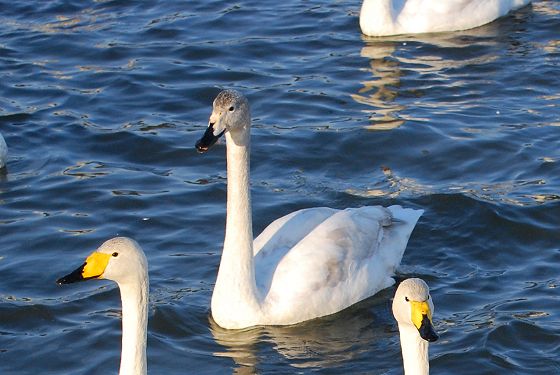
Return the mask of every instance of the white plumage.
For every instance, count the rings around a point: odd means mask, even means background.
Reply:
[[[274,221],[253,242],[249,174],[250,127],[251,123],[248,100],[236,91],[227,90],[220,93],[215,100],[209,125],[204,135],[197,143],[197,148],[201,153],[206,151],[225,133],[227,141],[227,168],[228,184],[226,232],[222,257],[211,304],[213,318],[221,327],[235,329],[258,325],[287,325],[338,312],[394,283],[391,277],[400,262],[412,230],[423,211],[393,206],[387,208],[373,206],[340,210],[322,207],[296,211]]]
[[[404,369],[405,375],[429,375],[429,359],[428,352],[429,342],[434,342],[439,338],[434,329],[432,321],[432,315],[434,312],[434,305],[427,285],[423,280],[416,278],[411,278],[403,281],[398,287],[393,300],[392,308],[394,316],[398,323],[401,345]]]
[[[145,255],[139,244],[130,238],[122,237],[116,237],[105,242],[87,258],[84,264],[71,273],[57,280],[57,284],[65,284],[92,279],[107,279],[115,281],[119,286],[122,304],[122,345],[119,375],[145,375],[147,371],[147,359],[146,354],[149,288],[148,267]]]
[[[360,11],[360,26],[363,33],[369,36],[383,36],[403,34],[442,32],[471,29],[488,23],[528,4],[532,0],[364,0]]]

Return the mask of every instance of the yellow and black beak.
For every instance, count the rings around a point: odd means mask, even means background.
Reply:
[[[439,337],[435,331],[432,322],[432,313],[429,305],[426,301],[420,302],[414,301],[410,301],[411,305],[412,322],[418,330],[420,335],[423,339],[427,341],[432,342],[436,341]]]
[[[57,280],[56,283],[60,285],[73,283],[77,282],[91,279],[102,278],[106,268],[109,262],[111,255],[97,252],[94,252],[87,258],[84,264],[69,274]]]

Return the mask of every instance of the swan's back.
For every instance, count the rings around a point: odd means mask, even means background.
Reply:
[[[364,34],[374,36],[421,33],[441,32],[471,29],[491,22],[505,15],[511,11],[518,9],[530,3],[531,0],[397,0],[364,0],[360,16],[360,25]]]
[[[258,288],[265,303],[263,308],[275,317],[273,321],[279,324],[294,323],[334,313],[370,296],[394,283],[392,277],[401,260],[411,233],[422,211],[393,206],[388,208],[371,206],[341,210],[326,208],[301,210],[281,218],[271,224],[255,241],[255,266]]]

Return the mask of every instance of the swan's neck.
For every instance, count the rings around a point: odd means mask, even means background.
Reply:
[[[399,324],[400,338],[405,375],[429,375],[429,369],[428,342],[422,339],[418,333],[417,329],[411,325]]]
[[[226,133],[227,145],[227,213],[225,238],[222,256],[216,283],[212,299],[212,314],[217,323],[224,328],[237,328],[254,324],[250,322],[254,317],[259,308],[255,276],[253,256],[252,214],[250,188],[250,129],[248,125],[244,131],[230,132]]]
[[[386,34],[388,30],[392,30],[394,27],[394,19],[393,0],[364,0],[362,4],[360,18],[360,25],[363,33],[367,35],[379,35]],[[375,18],[375,22],[372,22],[371,18]]]
[[[148,307],[148,278],[146,274],[142,279],[137,282],[119,285],[122,303],[122,349],[119,375],[141,375],[147,373],[146,345],[147,335]]]

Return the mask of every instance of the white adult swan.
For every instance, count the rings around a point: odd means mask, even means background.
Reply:
[[[147,336],[148,304],[149,285],[147,261],[143,251],[138,243],[130,238],[122,237],[116,237],[105,242],[87,258],[84,264],[71,273],[57,280],[59,285],[92,279],[109,279],[115,281],[119,286],[122,304],[122,348],[119,375],[141,375],[147,373],[146,345]]]
[[[240,93],[232,90],[221,91],[215,99],[207,130],[195,146],[199,152],[206,152],[224,133],[227,141],[227,208],[226,231],[221,261],[211,303],[212,316],[219,326],[229,329],[238,329],[258,325],[287,325],[335,313],[394,284],[392,276],[401,259],[410,235],[422,211],[393,206],[388,208],[377,206],[339,210],[323,207],[296,211],[274,221],[253,241],[249,173],[250,134],[251,120],[248,100]]]
[[[438,336],[435,332],[432,323],[432,315],[434,311],[434,305],[427,285],[423,280],[416,278],[412,278],[403,281],[399,286],[396,291],[392,306],[393,314],[398,323],[404,368],[405,375],[428,375],[429,371],[428,342],[433,342],[437,340]]]
[[[0,134],[0,169],[4,168],[6,164],[8,151],[7,145],[1,133]]]
[[[381,36],[405,34],[454,31],[474,28],[488,23],[530,3],[532,0],[364,0],[360,11],[360,26],[363,33],[369,36]]]

